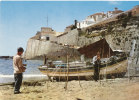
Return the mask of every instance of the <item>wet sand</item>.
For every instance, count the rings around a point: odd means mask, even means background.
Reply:
[[[80,84],[79,81],[72,81],[68,82],[68,86],[66,91],[65,88],[65,82],[47,82],[49,81],[43,82],[35,82],[37,83],[31,82],[23,83],[22,87],[21,88],[21,94],[13,94],[13,87],[9,85],[1,86],[0,87],[0,100],[139,100],[139,79],[134,79],[129,82],[128,83],[128,79],[111,79],[107,80],[102,80],[98,82],[90,81],[80,81]]]

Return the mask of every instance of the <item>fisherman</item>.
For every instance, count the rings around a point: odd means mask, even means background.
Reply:
[[[100,68],[101,61],[100,60],[100,52],[97,52],[97,55],[93,57],[93,61],[94,69],[94,80],[97,81],[99,80],[99,76]]]
[[[25,50],[21,47],[20,46],[17,50],[17,54],[13,57],[13,62],[14,76],[15,81],[14,90],[14,94],[19,94],[20,92],[21,94],[20,89],[22,82],[23,74],[21,73],[25,72],[26,68],[27,67],[23,67],[27,65],[22,63],[22,58],[21,57],[24,51]]]

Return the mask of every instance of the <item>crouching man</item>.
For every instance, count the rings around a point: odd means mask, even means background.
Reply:
[[[17,50],[17,54],[13,57],[13,61],[14,75],[15,84],[14,87],[14,94],[18,94],[22,92],[20,92],[21,83],[22,85],[23,74],[21,73],[25,72],[25,69],[27,69],[23,66],[27,66],[26,65],[22,63],[22,60],[21,55],[23,54],[24,50],[22,47],[19,47]]]

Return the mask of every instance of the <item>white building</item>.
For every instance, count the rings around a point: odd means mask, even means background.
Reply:
[[[118,8],[114,8],[116,9],[113,11],[109,11],[105,14],[104,12],[100,13],[96,13],[87,17],[86,19],[82,21],[77,23],[77,28],[82,28],[90,26],[94,24],[96,24],[96,23],[111,17],[124,11],[118,10]]]
[[[41,29],[40,36],[40,40],[52,41],[56,41],[56,35],[55,37],[56,33],[56,32],[51,29],[53,28],[46,27],[42,27]]]
[[[116,7],[114,11],[108,11],[107,14],[107,18],[109,18],[113,16],[123,12],[122,10],[118,10],[118,7],[117,9]]]
[[[87,27],[96,23],[102,20],[106,15],[102,12],[103,13],[96,13],[87,17],[86,19],[78,23],[77,24],[77,28],[82,28]]]

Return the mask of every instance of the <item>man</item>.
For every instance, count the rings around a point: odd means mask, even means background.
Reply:
[[[23,79],[22,73],[26,71],[24,70],[27,69],[23,66],[27,66],[26,65],[22,63],[22,60],[21,55],[23,54],[24,50],[22,47],[19,47],[17,50],[17,54],[13,57],[13,61],[14,75],[15,82],[14,89],[14,94],[19,94],[20,93],[20,89],[22,82],[22,77]]]
[[[97,52],[97,55],[93,57],[94,71],[94,80],[97,81],[99,80],[99,76],[100,68],[101,61],[100,60],[100,52]]]

